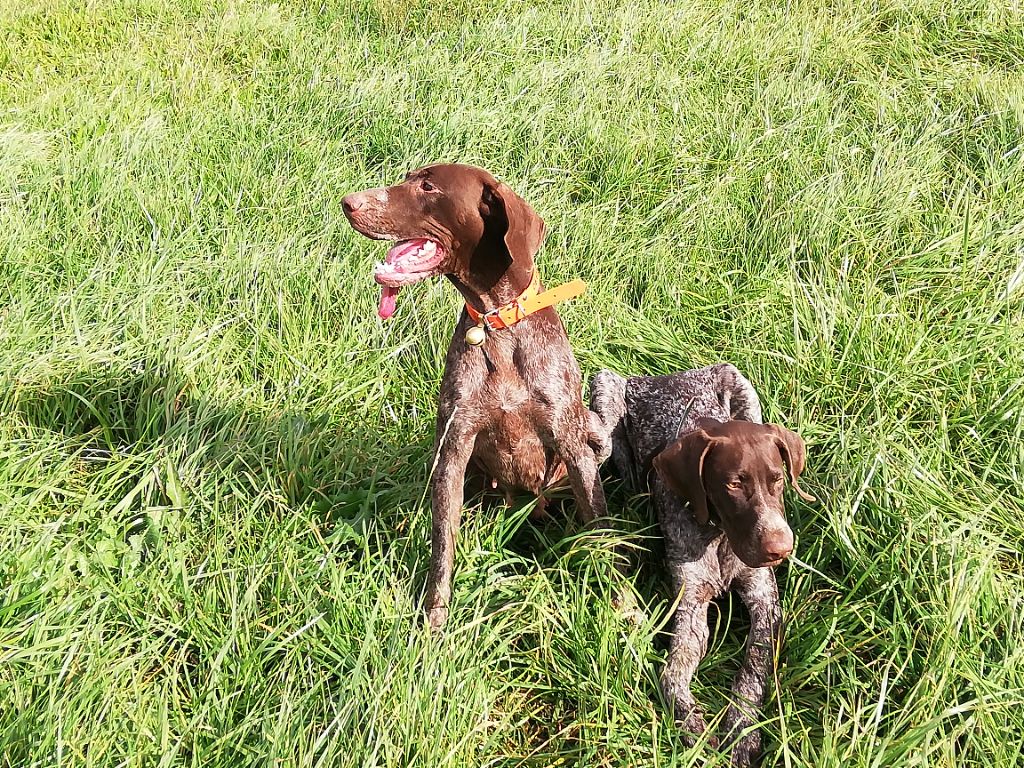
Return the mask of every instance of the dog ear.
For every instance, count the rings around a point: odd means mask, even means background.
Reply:
[[[532,259],[539,249],[543,240],[546,229],[543,219],[520,197],[510,188],[502,182],[484,185],[481,213],[487,222],[491,224],[500,232],[510,260],[523,262],[527,257]]]
[[[703,469],[706,456],[718,441],[702,429],[685,434],[652,459],[654,468],[668,487],[682,499],[688,502],[698,523],[705,526],[710,519],[703,479]]]
[[[805,468],[806,452],[805,444],[801,437],[794,432],[775,424],[767,425],[775,434],[775,440],[788,470],[792,486],[795,492],[806,501],[815,502],[816,498],[804,492],[799,486],[797,480]]]

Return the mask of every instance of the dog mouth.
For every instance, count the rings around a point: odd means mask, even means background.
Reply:
[[[389,249],[384,262],[378,263],[374,270],[374,279],[382,288],[378,313],[381,318],[387,319],[394,314],[397,302],[397,295],[401,288],[415,283],[440,273],[439,267],[446,257],[445,249],[436,241],[426,238],[413,238],[399,241]]]
[[[789,554],[777,558],[773,558],[763,552],[757,551],[749,551],[733,545],[733,551],[740,561],[745,565],[751,568],[774,568],[785,562],[788,558]]]
[[[788,555],[774,559],[768,557],[760,556],[749,558],[741,557],[740,559],[744,561],[746,565],[752,568],[773,568],[779,566],[788,559]]]

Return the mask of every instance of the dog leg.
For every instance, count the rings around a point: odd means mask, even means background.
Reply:
[[[593,450],[585,444],[578,447],[576,455],[569,457],[568,452],[562,453],[581,518],[585,524],[589,525],[606,515],[606,502],[599,474],[598,464]]]
[[[432,483],[431,505],[432,509],[431,562],[427,584],[425,606],[429,625],[434,631],[442,628],[447,619],[451,593],[455,546],[464,499],[464,478],[472,453],[476,431],[467,429],[453,429],[455,419],[438,414],[438,445]]]
[[[762,423],[762,410],[758,394],[748,379],[733,365],[725,363],[713,366],[717,377],[717,383],[719,398],[725,408],[733,419],[750,421],[756,423]]]
[[[541,436],[545,446],[554,451],[565,466],[577,505],[579,516],[585,524],[589,525],[606,514],[606,502],[600,478],[597,453],[590,443],[593,437],[590,428],[593,414],[580,403],[572,408],[561,412],[544,426]]]
[[[601,370],[592,377],[589,384],[589,409],[594,418],[591,418],[591,429],[599,435],[602,444],[598,454],[598,460],[601,464],[613,452],[613,439],[624,437],[623,421],[626,415],[625,391],[626,379],[608,370]]]
[[[753,727],[759,720],[769,674],[775,662],[781,624],[781,610],[775,577],[770,568],[750,570],[748,578],[737,584],[737,590],[748,609],[750,616],[750,626],[745,657],[732,686],[732,700],[724,721],[726,743],[733,744],[732,765],[746,768],[757,764],[761,750],[761,735],[759,729]]]
[[[702,589],[702,585],[688,580],[683,568],[670,567],[677,589],[683,592],[674,617],[669,655],[661,677],[662,692],[676,721],[685,731],[684,739],[691,747],[697,739],[707,728],[703,713],[691,693],[690,686],[697,667],[707,650],[709,635],[707,615],[710,598],[704,599],[702,592],[710,595],[710,590]],[[712,736],[708,741],[713,745],[718,742]]]

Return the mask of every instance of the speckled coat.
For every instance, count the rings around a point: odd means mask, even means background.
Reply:
[[[690,690],[691,680],[707,649],[709,634],[707,615],[709,601],[734,588],[750,611],[751,623],[745,658],[732,686],[732,703],[723,722],[728,741],[733,743],[732,764],[751,765],[757,761],[761,745],[757,722],[778,638],[781,616],[776,580],[772,568],[750,568],[737,558],[722,530],[712,523],[700,525],[683,502],[652,469],[652,459],[679,436],[695,429],[698,419],[710,417],[722,421],[741,419],[761,423],[762,417],[757,392],[733,365],[721,364],[666,376],[625,378],[604,370],[592,378],[590,407],[600,418],[611,441],[611,457],[616,470],[636,491],[650,490],[665,543],[667,565],[674,588],[680,597],[673,623],[671,647],[662,678],[663,694],[686,732],[697,735],[707,730],[704,717]]]
[[[597,453],[605,453],[602,424],[585,406],[580,395],[583,381],[561,321],[553,308],[540,311],[511,327],[489,335],[481,347],[467,345],[464,334],[474,325],[464,310],[448,348],[439,397],[435,469],[432,482],[433,554],[428,585],[427,605],[432,624],[439,626],[445,620],[450,594],[454,541],[464,496],[463,477],[469,464],[492,486],[503,491],[525,490],[540,497],[545,489],[567,475],[577,503],[577,514],[586,524],[605,514],[605,502],[598,472]]]
[[[438,630],[446,623],[451,593],[455,543],[464,497],[463,483],[468,469],[477,469],[489,486],[509,494],[520,489],[540,496],[545,488],[567,476],[576,498],[578,514],[586,523],[605,515],[605,503],[598,470],[597,453],[603,452],[600,423],[583,403],[581,375],[562,323],[554,309],[547,307],[511,326],[487,333],[481,346],[467,344],[466,332],[474,325],[464,309],[449,344],[439,395],[435,456],[431,482],[432,516],[431,566],[427,581],[425,605],[430,626]],[[379,313],[389,318],[394,311],[396,291],[430,276],[445,275],[477,312],[484,313],[512,304],[530,284],[536,268],[534,259],[546,231],[542,218],[510,188],[483,169],[461,164],[434,164],[410,172],[401,184],[353,193],[343,199],[343,209],[354,229],[369,238],[397,242],[403,255],[419,242],[432,244],[431,256],[391,255],[376,268],[374,280],[386,287]]]

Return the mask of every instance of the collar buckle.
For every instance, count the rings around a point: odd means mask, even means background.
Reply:
[[[520,295],[500,307],[484,312],[480,312],[467,303],[465,309],[471,319],[478,325],[492,331],[506,329],[516,324],[535,312],[554,305],[559,302],[582,294],[586,288],[586,284],[578,279],[564,285],[541,292],[539,274],[535,269],[529,284]]]

